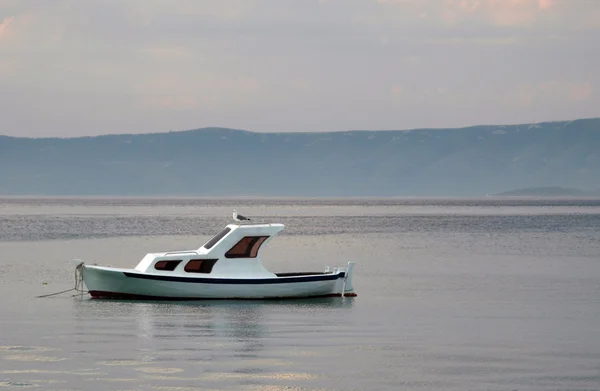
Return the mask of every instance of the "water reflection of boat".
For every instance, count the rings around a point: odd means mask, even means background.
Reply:
[[[221,344],[233,344],[237,354],[249,353],[261,347],[265,336],[270,334],[267,330],[274,321],[281,321],[280,317],[287,319],[290,313],[310,313],[352,308],[354,299],[350,297],[342,300],[330,297],[326,298],[296,299],[292,309],[289,300],[257,300],[253,301],[241,300],[229,300],[225,302],[203,301],[174,301],[167,304],[161,301],[140,303],[131,301],[108,300],[116,305],[111,311],[127,315],[133,319],[137,325],[136,335],[144,339],[154,340],[179,338],[183,341],[200,338],[207,338]],[[83,314],[89,314],[89,307],[79,304]],[[95,307],[99,310],[105,306]],[[99,316],[103,316],[101,311]]]
[[[325,297],[336,296],[356,296],[352,283],[354,262],[348,262],[347,267],[325,268],[324,272],[309,272],[275,273],[268,271],[263,265],[260,257],[262,246],[284,229],[283,224],[230,224],[197,250],[156,253],[148,253],[133,270],[98,266],[81,263],[78,267],[81,271],[83,280],[92,298],[112,298],[166,300],[213,299],[263,299]]]

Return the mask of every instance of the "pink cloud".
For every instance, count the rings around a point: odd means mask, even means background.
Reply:
[[[4,19],[0,19],[0,41],[9,42],[13,45],[23,45],[28,40],[32,39],[38,42],[42,39],[49,39],[54,38],[50,32],[44,31],[37,24],[36,26],[37,19],[34,13],[28,12],[6,17]],[[41,37],[35,40],[37,34]]]
[[[138,93],[142,95],[142,106],[156,109],[179,110],[192,110],[199,107],[199,101],[196,95],[190,91],[184,80],[180,77],[175,75],[163,74],[148,78],[143,79],[138,85],[136,89]]]
[[[535,99],[535,87],[525,85],[519,87],[516,93],[515,99],[510,98],[509,101],[514,102],[521,108],[526,108],[531,107]]]
[[[584,101],[588,99],[592,94],[592,88],[591,83],[587,82],[585,83],[572,85],[570,89],[570,99],[574,101]]]
[[[552,102],[564,105],[569,102],[577,103],[585,101],[589,99],[593,92],[592,86],[590,82],[584,82],[580,83],[576,82],[558,81],[553,80],[551,81],[546,81],[535,84],[526,84],[519,86],[515,94],[510,96],[510,100],[515,103],[520,107],[525,108],[547,104]]]
[[[541,9],[548,9],[550,8],[552,4],[552,0],[538,0],[538,8]]]
[[[413,5],[419,3],[419,0],[376,0],[377,3],[382,4],[408,4]]]
[[[11,30],[12,32],[11,26],[14,22],[15,18],[14,16],[12,16],[4,18],[0,24],[0,39],[7,39],[11,34]]]
[[[539,11],[537,0],[488,0],[485,5],[484,16],[494,24],[501,26],[505,26],[520,25],[530,23],[535,20]]]
[[[465,11],[473,11],[477,10],[480,6],[482,1],[478,0],[461,0],[456,3],[457,7]],[[452,2],[449,3],[452,4]]]
[[[445,7],[441,14],[446,22],[453,23],[466,19],[481,20],[487,21],[499,26],[509,26],[526,24],[535,21],[539,16],[542,11],[548,11],[552,6],[552,0],[447,0]]]
[[[585,9],[589,13],[600,7],[586,3],[585,7],[578,5],[576,0],[375,0],[386,12],[385,16],[405,19],[411,21],[418,17],[425,17],[433,21],[440,21],[449,25],[456,25],[465,23],[486,24],[503,27],[508,26],[520,26],[533,24],[543,19],[548,20],[562,20],[570,18]],[[587,14],[586,19],[591,18]]]

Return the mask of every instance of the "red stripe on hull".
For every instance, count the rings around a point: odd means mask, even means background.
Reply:
[[[98,291],[88,291],[93,299],[116,299],[139,300],[168,300],[172,301],[195,300],[271,300],[294,299],[320,298],[333,297],[341,297],[341,294],[332,294],[298,297],[283,297],[261,298],[201,298],[179,297],[166,297],[160,296],[142,295],[123,293],[116,292]],[[357,297],[357,293],[346,293],[343,297]]]

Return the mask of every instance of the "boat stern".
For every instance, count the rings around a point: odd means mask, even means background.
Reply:
[[[343,280],[343,284],[341,292],[341,295],[347,297],[356,297],[357,295],[354,289],[353,284],[353,270],[356,262],[350,260],[347,267],[345,272],[345,276]]]

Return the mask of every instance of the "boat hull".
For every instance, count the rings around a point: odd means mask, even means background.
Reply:
[[[351,286],[347,281],[345,271],[289,277],[261,278],[248,279],[236,278],[200,278],[139,273],[134,270],[124,270],[85,265],[82,270],[83,280],[92,298],[108,298],[162,300],[232,299],[272,299],[340,296],[356,296]]]

